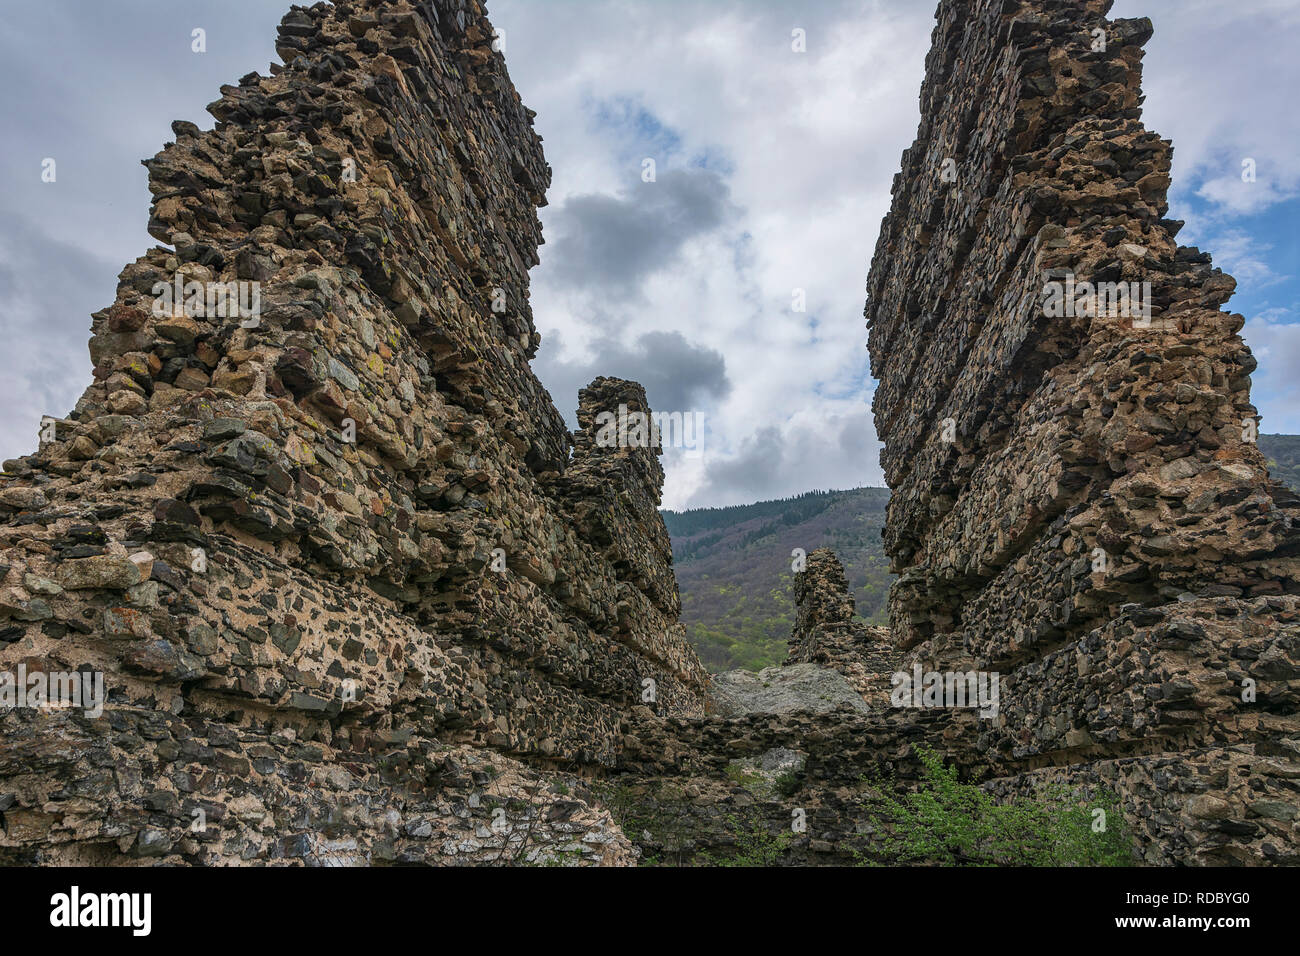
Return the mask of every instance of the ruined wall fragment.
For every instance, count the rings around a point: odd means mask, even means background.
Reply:
[[[870,626],[855,617],[855,607],[842,564],[831,549],[821,548],[808,554],[805,569],[795,575],[796,619],[789,642],[790,650],[782,664],[812,663],[841,672],[862,696],[888,698],[888,675],[894,668],[894,653],[885,628]]]

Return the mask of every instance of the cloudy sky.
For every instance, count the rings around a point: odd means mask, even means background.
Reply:
[[[542,219],[547,240],[533,274],[533,307],[544,345],[533,365],[572,424],[577,388],[603,373],[641,380],[656,410],[703,412],[708,425],[703,454],[667,453],[666,507],[735,504],[810,490],[881,483],[862,310],[866,272],[901,151],[912,141],[933,7],[925,0],[491,0],[512,77],[536,118],[555,177]],[[148,247],[146,174],[139,162],[169,140],[173,118],[213,125],[204,108],[225,84],[274,60],[274,26],[288,5],[277,0],[44,0],[7,9],[0,39],[0,172],[7,187],[0,195],[0,394],[0,458],[32,451],[41,414],[66,414],[89,380],[88,315],[113,301],[116,272]],[[1111,16],[1150,16],[1157,28],[1145,58],[1146,123],[1175,144],[1171,216],[1188,220],[1180,241],[1201,246],[1240,281],[1230,307],[1248,317],[1244,334],[1260,361],[1253,392],[1266,432],[1300,432],[1300,142],[1294,98],[1299,87],[1300,0],[1118,0]],[[207,52],[191,52],[192,28],[207,30]],[[56,159],[57,182],[41,182],[43,159]],[[1256,182],[1242,183],[1242,160],[1255,160]],[[805,32],[806,52],[791,50],[795,29]],[[654,160],[654,182],[645,182],[646,160]]]

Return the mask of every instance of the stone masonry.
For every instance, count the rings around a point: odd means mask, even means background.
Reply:
[[[896,669],[896,659],[887,628],[875,627],[855,618],[855,607],[842,564],[830,549],[822,548],[807,554],[805,570],[795,576],[796,619],[791,637],[789,654],[782,666],[803,663],[813,663],[841,672],[863,698],[881,694],[888,699],[889,673]]]
[[[148,162],[155,247],[122,271],[115,303],[93,316],[94,380],[67,418],[46,423],[38,452],[6,463],[0,497],[0,672],[102,671],[109,701],[98,719],[73,709],[19,709],[0,714],[0,859],[9,862],[299,863],[630,862],[633,849],[584,787],[591,768],[613,764],[621,719],[651,688],[658,713],[701,714],[706,675],[684,639],[667,535],[657,511],[663,474],[654,449],[602,447],[587,430],[599,411],[646,402],[639,385],[602,378],[580,396],[582,431],[574,438],[528,365],[539,344],[527,298],[550,170],[477,0],[354,0],[290,10],[279,28],[280,65],[222,88],[211,132],[177,121],[174,141]],[[223,290],[244,292],[245,312],[222,306]]]
[[[917,778],[917,747],[926,746],[998,800],[1023,799],[1063,785],[1082,800],[1113,795],[1138,861],[1156,865],[1300,864],[1300,534],[1296,496],[1270,480],[1253,438],[1248,376],[1255,364],[1239,335],[1243,317],[1218,310],[1235,286],[1205,254],[1174,242],[1179,223],[1165,219],[1170,147],[1139,122],[1141,46],[1153,29],[1147,20],[1107,20],[1104,0],[941,0],[928,61],[917,140],[904,154],[867,283],[874,409],[891,496],[884,539],[899,579],[891,592],[891,649],[877,645],[863,707],[788,706],[792,680],[766,712],[731,700],[726,714],[698,720],[644,718],[625,744],[613,806],[644,856],[672,863],[756,854],[790,864],[882,862],[879,817],[868,812],[883,779],[906,791]],[[788,671],[815,663],[850,675],[860,647],[846,586],[833,554],[815,551],[795,585],[799,603]],[[892,707],[889,671],[909,672],[916,663],[926,670],[998,674],[999,713],[984,718],[968,707]],[[1049,282],[1139,282],[1134,301],[1052,311]],[[732,699],[748,685],[722,675]],[[800,685],[816,697],[824,686],[804,676]],[[792,813],[807,826],[792,834]]]
[[[1255,442],[1249,384],[1255,362],[1239,335],[1243,316],[1219,310],[1236,285],[1201,252],[1174,241],[1181,223],[1166,218],[1171,146],[1140,123],[1142,45],[1153,31],[1149,20],[1106,20],[1106,0],[944,0],[938,9],[915,143],[905,151],[867,282],[874,411],[890,498],[885,540],[898,580],[891,593],[892,634],[899,651],[941,669],[1000,671],[1005,682],[1002,714],[971,743],[995,749],[998,766],[1028,771],[1000,788],[1008,792],[1041,778],[1108,782],[1117,792],[1148,862],[1299,862],[1300,691],[1300,501],[1270,478]],[[1137,283],[1133,302],[1087,295],[1082,283]],[[1079,295],[1070,309],[1052,306],[1053,281]]]

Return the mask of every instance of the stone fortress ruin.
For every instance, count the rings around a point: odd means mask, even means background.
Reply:
[[[667,532],[657,512],[663,475],[656,448],[608,447],[594,437],[602,415],[652,412],[639,384],[601,377],[580,393],[574,435],[529,366],[539,344],[527,298],[550,171],[478,0],[349,0],[290,10],[279,27],[280,65],[222,88],[210,132],[184,122],[148,166],[155,247],[122,270],[115,302],[92,318],[94,379],[70,415],[44,422],[39,450],[5,464],[0,484],[0,671],[103,673],[108,696],[101,714],[50,706],[0,710],[0,863],[19,864],[343,865],[706,862],[734,847],[736,815],[769,832],[788,831],[793,811],[807,824],[782,846],[782,863],[846,863],[873,852],[858,809],[876,771],[911,786],[925,745],[1000,800],[1055,784],[1115,794],[1139,859],[1149,864],[1296,863],[1300,776],[1300,500],[1271,480],[1242,423],[1254,418],[1241,316],[1219,310],[1235,286],[1165,218],[1171,146],[1140,124],[1140,67],[1148,20],[1107,20],[1104,0],[941,0],[913,146],[905,151],[870,271],[866,312],[890,505],[885,545],[897,572],[888,631],[855,622],[841,567],[828,551],[808,555],[783,695],[762,704],[709,678],[685,639]],[[999,673],[999,713],[892,706],[889,675],[916,662],[937,670]],[[1044,310],[1046,282],[1150,283],[1146,321],[1121,308]],[[206,309],[207,289],[256,282],[257,309]],[[160,309],[158,287],[181,289]]]

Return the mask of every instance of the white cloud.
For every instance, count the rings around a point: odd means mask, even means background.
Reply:
[[[1144,49],[1144,124],[1174,142],[1172,206],[1180,218],[1188,212],[1179,198],[1191,193],[1210,203],[1214,214],[1228,216],[1256,213],[1273,204],[1300,195],[1300,152],[1297,148],[1295,95],[1300,86],[1300,63],[1295,54],[1295,40],[1300,23],[1300,4],[1287,0],[1117,0],[1109,17],[1150,17],[1156,30]],[[1255,159],[1256,180],[1242,182],[1242,159]]]
[[[542,216],[548,242],[533,273],[533,307],[544,341],[536,366],[566,414],[575,407],[577,378],[606,358],[671,400],[699,402],[709,418],[710,438],[703,461],[667,455],[666,505],[718,504],[881,481],[869,411],[871,392],[862,309],[868,266],[901,152],[915,136],[919,88],[933,23],[933,4],[914,0],[712,0],[706,5],[647,0],[491,0],[492,21],[506,32],[509,70],[542,135],[554,178]],[[0,304],[9,345],[0,363],[0,458],[30,451],[39,413],[65,414],[88,381],[84,343],[90,312],[113,301],[113,274],[152,243],[143,231],[149,202],[139,158],[159,149],[175,117],[211,125],[202,110],[221,84],[266,64],[283,4],[259,0],[190,0],[183,8],[153,0],[95,5],[50,0],[9,11],[0,44],[0,86],[7,136],[0,172],[13,187],[0,195],[0,216],[31,225],[32,251],[12,242],[0,249],[0,276],[21,276]],[[1297,270],[1237,220],[1300,192],[1300,162],[1292,101],[1300,80],[1293,44],[1300,4],[1278,0],[1118,0],[1111,16],[1150,16],[1157,27],[1145,61],[1146,125],[1175,141],[1173,207],[1219,264],[1254,286],[1277,284]],[[623,289],[581,277],[584,263],[560,258],[576,249],[595,263],[614,250],[561,241],[576,196],[623,198],[670,183],[673,170],[714,179],[719,211],[690,228],[671,216],[660,223],[655,267],[625,271]],[[1273,312],[1253,317],[1244,333],[1260,359],[1255,395],[1271,430],[1300,430],[1289,369],[1295,367],[1296,315]],[[58,155],[61,181],[54,191],[38,187],[39,157]],[[85,279],[71,298],[52,256],[74,264]],[[209,29],[209,53],[188,53],[189,27]],[[659,161],[659,182],[641,183],[641,160],[651,154]],[[1249,155],[1258,163],[1255,184],[1240,183],[1240,161]],[[791,51],[790,33],[806,30],[807,53]],[[807,312],[790,311],[794,288],[806,290]],[[634,218],[652,205],[613,209]],[[632,368],[639,355],[655,367]]]
[[[684,243],[674,266],[643,278],[636,295],[583,309],[570,285],[574,264],[554,261],[559,245],[543,247],[542,265],[533,272],[535,317],[543,334],[542,371],[593,354],[592,324],[627,324],[628,332],[669,331],[723,356],[731,391],[709,408],[710,442],[703,462],[667,455],[666,506],[731,503],[832,485],[846,487],[881,481],[869,411],[870,386],[863,308],[865,275],[901,152],[916,134],[917,99],[933,17],[925,5],[834,2],[799,8],[733,3],[690,8],[645,4],[586,7],[580,20],[561,6],[561,48],[531,48],[521,56],[515,37],[537,36],[550,11],[533,4],[497,2],[492,13],[512,38],[510,70],[524,100],[534,109],[556,177],[543,218],[549,235],[563,223],[567,200],[598,185],[613,196],[657,186],[640,182],[640,153],[621,146],[636,133],[591,122],[592,104],[635,103],[670,132],[645,139],[673,143],[659,170],[700,157],[717,170],[736,212],[715,230]],[[791,51],[791,29],[806,29],[807,53]],[[872,451],[844,441],[847,421]],[[792,291],[805,292],[807,312],[792,312]],[[545,355],[556,342],[564,343],[562,361]],[[573,403],[557,393],[561,409]]]
[[[1212,251],[1215,265],[1232,275],[1238,280],[1239,285],[1250,284],[1258,288],[1266,287],[1288,279],[1291,275],[1277,274],[1265,257],[1273,248],[1272,244],[1235,227],[1215,233],[1208,247]]]

